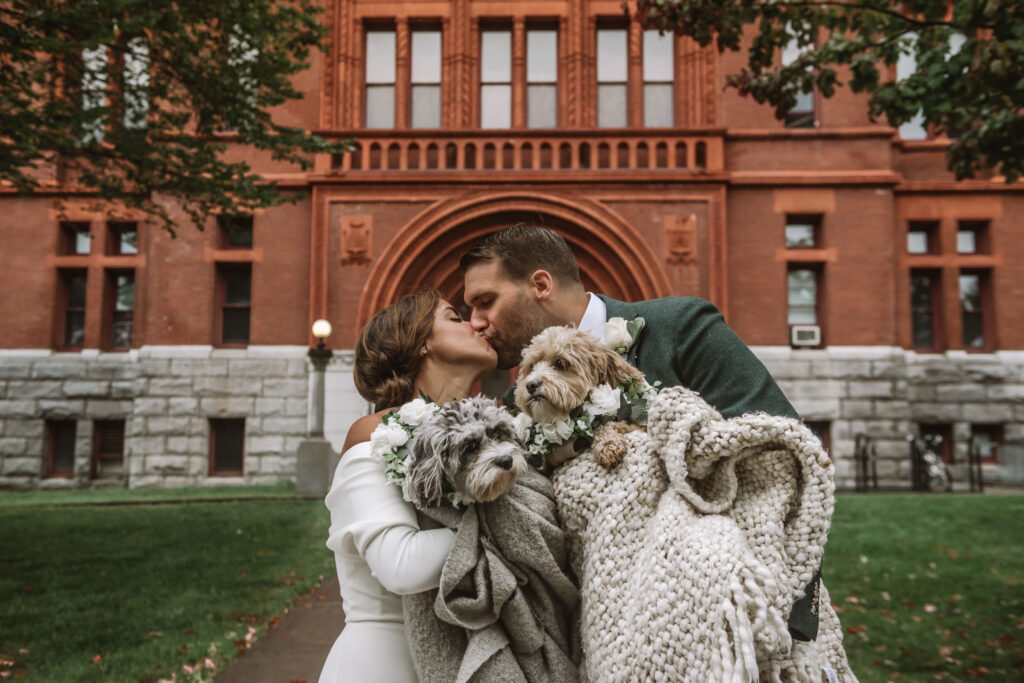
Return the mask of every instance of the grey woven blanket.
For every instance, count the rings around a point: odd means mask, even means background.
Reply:
[[[551,482],[534,470],[528,470],[506,494],[491,503],[471,505],[461,511],[445,506],[419,511],[421,528],[445,526],[456,531],[456,542],[443,568],[440,589],[403,597],[406,632],[416,670],[422,683],[577,682],[578,649],[573,643],[571,632],[579,592],[570,570],[566,537],[559,524]]]

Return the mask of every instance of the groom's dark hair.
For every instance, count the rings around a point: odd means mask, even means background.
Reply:
[[[478,262],[496,260],[507,277],[515,281],[526,279],[537,270],[547,270],[561,285],[582,284],[577,262],[564,238],[553,230],[526,223],[520,223],[488,235],[461,257],[459,265],[463,273]]]

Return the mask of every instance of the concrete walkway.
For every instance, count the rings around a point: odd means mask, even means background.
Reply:
[[[282,617],[277,626],[255,642],[250,650],[216,677],[216,683],[316,683],[328,652],[344,626],[344,621],[337,577],[326,580],[303,601],[297,602],[290,612]]]

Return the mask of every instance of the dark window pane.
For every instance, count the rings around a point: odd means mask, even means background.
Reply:
[[[76,423],[72,420],[50,421],[50,434],[52,459],[51,474],[72,474],[74,466]]]
[[[117,292],[116,296],[115,307],[115,311],[131,311],[134,306],[134,274],[122,274],[116,276],[116,288]]]
[[[68,287],[68,308],[84,308],[86,300],[86,275],[77,273],[69,276],[67,281]]]
[[[126,314],[122,313],[116,315],[125,317],[117,318],[112,322],[111,333],[111,348],[131,348],[132,344],[132,329],[133,325],[130,312]]]
[[[913,337],[913,345],[917,348],[934,348],[933,316],[930,313],[918,312],[912,313]]]
[[[243,468],[245,425],[244,419],[214,419],[210,421],[211,427],[211,437],[213,441],[213,459],[212,468],[214,472],[241,472]]]
[[[88,222],[60,222],[61,231],[62,253],[73,254],[86,254],[90,253],[91,244],[90,225]]]
[[[251,279],[251,270],[237,268],[235,269],[225,269],[225,304],[250,304]]]
[[[935,344],[934,329],[934,292],[933,277],[926,273],[911,273],[911,305],[913,345],[918,348],[934,348]]]
[[[229,216],[223,215],[218,217],[218,221],[223,237],[224,243],[227,247],[240,248],[251,248],[253,244],[253,220],[252,216],[239,215],[233,215]]]
[[[102,459],[120,459],[123,455],[124,431],[124,420],[105,420],[95,422],[94,432],[97,445],[96,450],[97,456]]]
[[[250,309],[247,307],[223,308],[223,343],[247,343],[249,339],[250,315]]]
[[[82,347],[84,340],[84,311],[69,311],[66,313],[65,326],[65,336],[64,345],[68,347]]]

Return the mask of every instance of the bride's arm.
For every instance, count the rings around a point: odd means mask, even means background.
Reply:
[[[331,513],[331,531],[327,546],[336,552],[354,551],[365,560],[375,578],[388,590],[400,595],[416,593],[438,587],[442,567],[454,543],[455,533],[448,529],[419,530],[414,507],[403,499],[399,487],[387,482],[383,462],[371,454],[369,443],[356,446],[345,454],[339,463],[332,489],[325,501]]]

